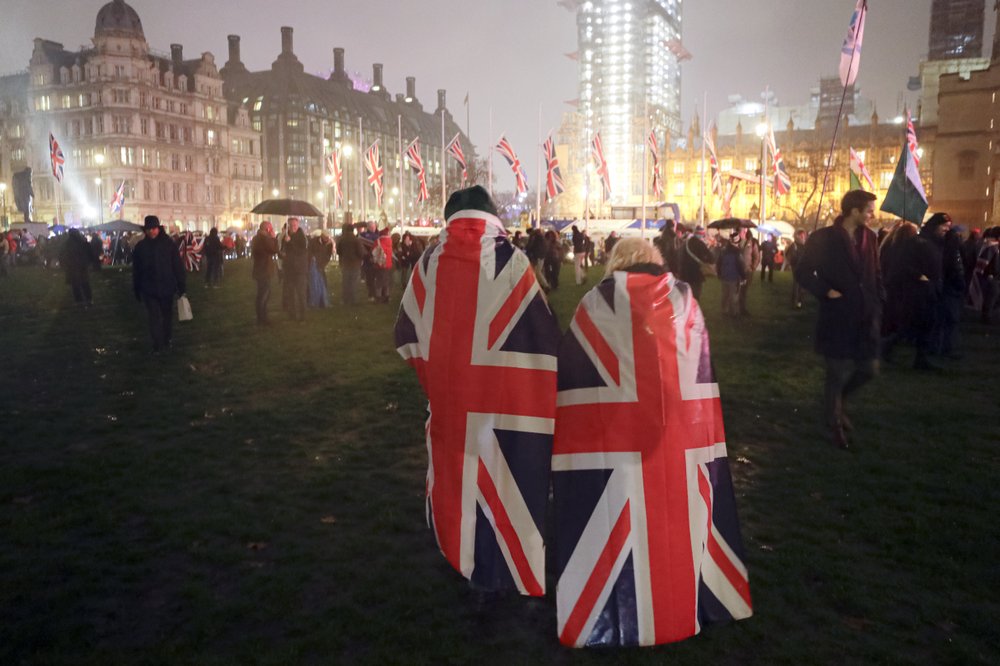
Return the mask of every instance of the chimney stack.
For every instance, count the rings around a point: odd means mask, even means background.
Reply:
[[[383,63],[373,63],[373,88],[371,89],[378,91],[383,89]]]
[[[228,35],[229,51],[229,62],[234,64],[239,63],[241,59],[240,48],[240,35]]]
[[[344,48],[340,47],[333,48],[334,60],[334,74],[339,76],[344,75],[345,71]]]
[[[281,28],[282,50],[282,55],[293,55],[293,28],[285,26]]]
[[[415,77],[406,77],[406,96],[408,101],[415,101],[416,97],[415,92]]]
[[[178,44],[172,44],[170,45],[172,61],[179,64],[183,61],[183,49],[182,45]]]

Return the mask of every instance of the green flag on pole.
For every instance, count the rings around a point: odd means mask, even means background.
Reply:
[[[852,170],[850,173],[850,190],[864,189],[857,175]]]
[[[921,182],[919,172],[915,161],[910,153],[908,145],[904,143],[895,173],[881,207],[882,211],[893,214],[903,219],[921,225],[928,207],[927,198]]]

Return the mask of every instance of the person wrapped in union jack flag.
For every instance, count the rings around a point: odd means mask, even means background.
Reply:
[[[651,645],[683,640],[711,624],[750,617],[753,610],[728,461],[719,390],[714,376],[704,318],[689,286],[667,271],[656,248],[638,238],[626,238],[614,245],[605,279],[585,295],[559,348],[557,412],[552,464],[554,552],[558,638],[564,645],[577,647]]]
[[[427,249],[415,266],[400,306],[395,328],[397,351],[415,370],[430,405],[425,437],[429,455],[426,483],[427,517],[444,557],[479,591],[515,590],[524,595],[543,596],[546,588],[544,530],[555,414],[558,327],[526,255],[511,243],[486,190],[478,186],[452,193],[445,209],[446,225],[437,244]]]

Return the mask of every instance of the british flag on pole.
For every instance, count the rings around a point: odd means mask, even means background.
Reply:
[[[441,551],[452,566],[478,587],[492,590],[515,589],[525,595],[542,596],[545,589],[544,519],[548,493],[555,401],[558,328],[526,256],[512,245],[496,215],[476,209],[455,210],[449,201],[447,227],[440,235],[440,243],[427,251],[416,266],[402,300],[394,334],[398,351],[416,371],[430,405],[425,434],[429,457],[426,490],[429,520]],[[484,189],[477,187],[452,194],[452,201],[470,191],[489,201]]]
[[[343,195],[342,182],[343,170],[341,164],[341,156],[339,148],[331,152],[327,157],[327,168],[330,184],[333,189],[334,197],[334,207],[340,207],[343,205]]]
[[[57,140],[51,132],[49,136],[50,159],[52,172],[57,181],[61,182],[64,172],[65,158]]]
[[[699,632],[705,625],[749,617],[753,612],[728,462],[718,387],[714,380],[703,316],[688,287],[669,274],[617,272],[586,294],[560,347],[558,404],[553,466],[557,623],[560,642],[572,646],[651,645],[681,640]]]
[[[662,182],[660,165],[659,148],[655,130],[651,130],[647,138],[647,145],[649,149],[652,160],[652,193],[654,198],[659,199],[662,194]]]
[[[565,187],[562,178],[554,142],[550,135],[543,145],[544,156],[546,161],[546,203],[554,199],[554,198],[565,191]]]
[[[384,168],[381,163],[379,146],[379,142],[377,139],[365,153],[364,164],[368,174],[368,182],[372,187],[376,196],[377,207],[381,209],[384,190],[383,180],[384,172]]]
[[[612,192],[608,164],[604,154],[602,138],[598,132],[592,139],[591,145],[592,157],[594,161],[595,171],[600,181],[602,188],[603,201],[609,201]]]
[[[419,139],[415,139],[407,148],[405,154],[405,158],[409,167],[416,173],[418,182],[417,202],[427,201],[429,197],[426,180],[426,174],[419,148]]]
[[[525,169],[516,154],[512,146],[505,136],[501,136],[496,146],[497,151],[503,156],[510,166],[515,176],[516,182],[516,187],[518,194],[523,194],[527,192],[527,183]]]
[[[721,171],[711,130],[711,129],[704,134],[705,144],[708,154],[711,169],[712,187],[712,192],[719,196],[724,196],[722,177]]]
[[[467,164],[461,144],[460,137],[461,136],[458,132],[448,145],[446,151],[448,153],[459,163],[462,168],[462,179],[461,181],[463,188],[466,183],[468,178],[468,173]]]

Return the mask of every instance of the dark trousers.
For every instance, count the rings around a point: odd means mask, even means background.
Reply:
[[[92,291],[89,282],[88,276],[85,274],[70,277],[70,284],[75,303],[84,303],[88,304],[92,302]]]
[[[255,306],[256,304],[256,316],[258,324],[266,324],[268,321],[268,307],[271,290],[271,280],[269,276],[265,278],[256,278],[257,288]]]
[[[223,271],[223,261],[221,257],[218,258],[208,259],[206,263],[206,284],[210,286],[218,286],[221,282]]]
[[[153,350],[158,351],[166,348],[172,339],[173,307],[174,300],[173,296],[167,297],[161,297],[144,294],[142,298],[147,311],[150,333],[153,343]]]
[[[766,275],[768,282],[773,282],[774,265],[773,261],[769,262],[767,261],[763,261],[761,267],[761,282],[763,283]]]
[[[286,270],[284,278],[289,300],[289,312],[294,320],[304,321],[305,315],[307,284],[307,276],[304,274],[289,274]]]
[[[367,262],[362,265],[362,275],[365,282],[369,299],[374,300],[375,298],[375,283],[376,267],[371,262]]]
[[[856,360],[850,359],[837,359],[826,356],[826,371],[824,408],[827,424],[832,427],[841,426],[844,413],[844,400],[851,394],[876,376],[878,371],[877,361],[873,359]]]
[[[377,267],[374,270],[375,298],[378,303],[389,303],[389,291],[391,278],[390,269]]]
[[[360,280],[361,272],[361,267],[346,267],[341,265],[342,285],[341,291],[342,295],[342,303],[346,305],[355,305],[357,302],[357,287]]]

